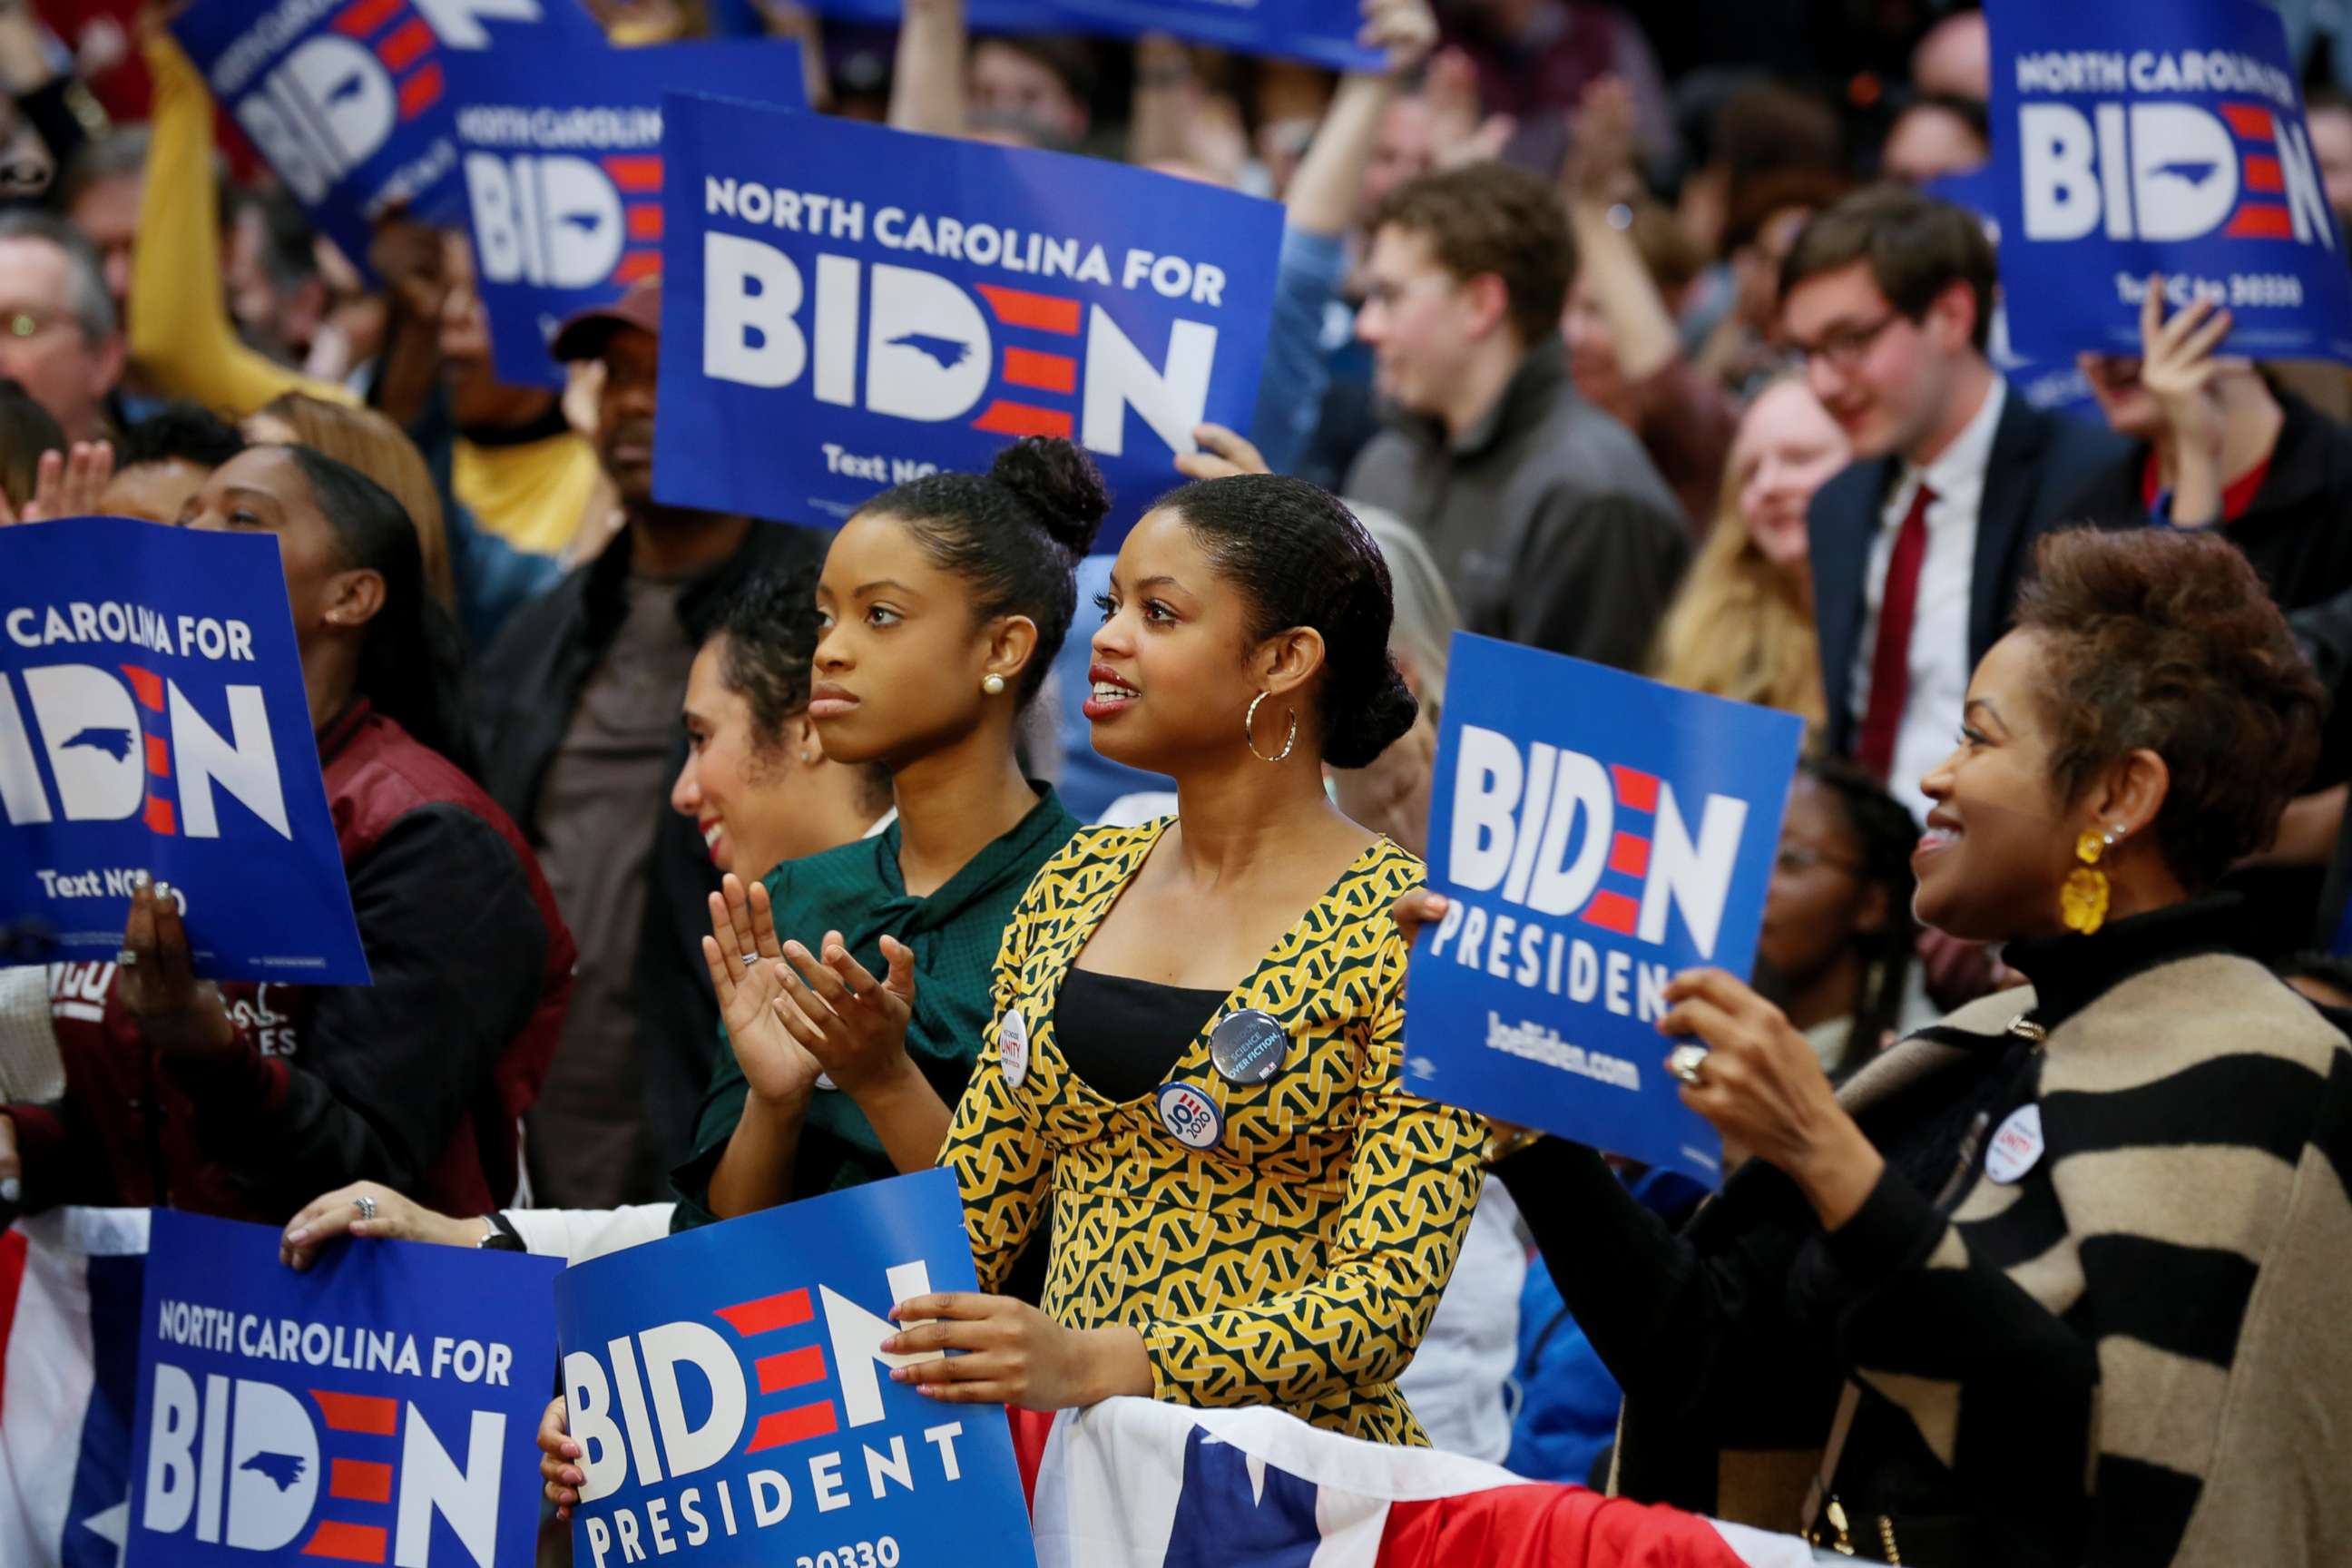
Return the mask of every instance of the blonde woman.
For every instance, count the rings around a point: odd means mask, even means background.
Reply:
[[[388,417],[373,410],[335,403],[296,390],[279,395],[244,421],[244,435],[255,445],[299,445],[344,463],[375,481],[398,500],[415,526],[427,586],[446,610],[456,602],[446,526],[438,492],[425,458],[405,433]]]
[[[1816,724],[1824,717],[1822,686],[1809,587],[1806,513],[1814,492],[1850,460],[1851,448],[1843,432],[1801,379],[1790,375],[1769,384],[1743,416],[1734,441],[1716,521],[1664,620],[1651,672],[1669,684],[1791,711]]]

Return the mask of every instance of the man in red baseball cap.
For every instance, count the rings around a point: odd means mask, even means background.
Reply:
[[[558,360],[602,365],[594,447],[621,499],[626,523],[604,552],[512,617],[474,671],[474,708],[483,783],[530,837],[580,951],[574,1005],[533,1117],[528,1145],[538,1201],[567,1207],[606,1207],[665,1196],[667,1171],[683,1159],[717,1039],[717,1016],[698,944],[716,877],[694,824],[666,809],[669,785],[684,761],[686,741],[679,717],[690,664],[725,597],[758,572],[808,564],[823,553],[816,531],[665,505],[654,497],[653,465],[661,306],[659,279],[647,279],[564,323],[551,345]]]

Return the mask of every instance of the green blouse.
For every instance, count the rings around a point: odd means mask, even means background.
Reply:
[[[766,879],[781,940],[798,940],[814,951],[827,931],[839,931],[855,958],[876,976],[887,973],[878,944],[886,932],[913,950],[917,992],[906,1043],[909,1055],[948,1106],[954,1107],[968,1084],[992,1016],[992,968],[1014,910],[1035,875],[1081,826],[1047,788],[1035,805],[1015,826],[976,854],[950,881],[926,899],[908,896],[899,869],[900,827],[895,821],[882,835],[779,866]],[[811,1098],[794,1160],[793,1192],[803,1197],[897,1174],[877,1134],[848,1094],[819,1087]],[[698,1119],[692,1156],[672,1173],[679,1203],[674,1225],[678,1229],[716,1221],[709,1206],[709,1184],[743,1110],[749,1087],[721,1026],[721,1049]]]

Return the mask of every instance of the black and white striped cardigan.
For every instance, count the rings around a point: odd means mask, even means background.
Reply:
[[[1587,1329],[1627,1389],[1617,1468],[1622,1489],[1781,1530],[1794,1529],[1845,1380],[1860,1391],[1856,1435],[1906,1421],[1977,1516],[2093,1564],[2274,1565],[2352,1562],[2352,1058],[2343,1033],[2257,964],[2206,942],[2227,905],[2144,917],[2095,949],[2118,960],[2079,973],[2064,942],[2012,950],[2043,988],[1988,997],[1880,1057],[1841,1093],[1861,1118],[1966,1061],[2003,1048],[2013,1020],[2044,1021],[2037,1096],[2045,1151],[2019,1180],[1992,1182],[1977,1163],[1944,1209],[1892,1169],[1855,1219],[1825,1237],[1778,1172],[1743,1172],[1694,1224],[1661,1285],[1624,1309],[1661,1326],[1654,1344],[1637,1320],[1611,1324],[1606,1280],[1580,1289],[1600,1321]],[[1840,1303],[1822,1340],[1790,1331],[1780,1288],[1797,1276]],[[1583,1222],[1597,1256],[1634,1267],[1622,1247],[1636,1220]],[[1679,1352],[1709,1359],[1692,1383],[1649,1375]],[[1865,1472],[1877,1456],[1848,1442],[1837,1478]],[[1795,1255],[1773,1243],[1772,1227],[1811,1227]],[[1855,1545],[1880,1556],[1874,1521],[1855,1519]],[[1564,1247],[1545,1247],[1557,1279]]]

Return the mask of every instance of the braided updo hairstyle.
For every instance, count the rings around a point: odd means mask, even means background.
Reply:
[[[1250,598],[1249,637],[1256,642],[1294,627],[1311,627],[1324,639],[1326,663],[1319,703],[1322,760],[1339,768],[1365,767],[1411,728],[1419,708],[1388,648],[1393,607],[1391,576],[1384,559],[1367,530],[1335,497],[1307,481],[1279,475],[1240,475],[1187,484],[1161,498],[1156,506],[1177,512],[1221,576]]]
[[[935,563],[969,582],[974,592],[974,619],[981,624],[1003,615],[1024,615],[1037,626],[1038,644],[1023,674],[1018,697],[1024,706],[1035,695],[1075,617],[1076,600],[1074,568],[1089,549],[1111,500],[1096,466],[1083,449],[1065,438],[1033,437],[1017,441],[999,452],[986,475],[941,471],[898,485],[866,503],[859,510],[899,519]]]

